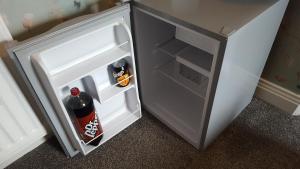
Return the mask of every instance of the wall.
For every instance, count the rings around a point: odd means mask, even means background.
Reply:
[[[289,90],[299,95],[300,93],[300,9],[300,0],[291,0],[289,5],[278,35],[274,44],[270,55],[265,69],[263,75],[264,78]]]
[[[114,5],[115,0],[0,0],[0,15],[4,18],[5,22],[14,38],[18,40],[23,40],[46,31],[52,27],[64,21],[77,16],[85,14],[97,12]]]
[[[46,31],[55,25],[73,17],[80,15],[97,12],[114,5],[115,0],[0,0],[0,13],[5,19],[7,25],[14,38],[18,40],[23,40]],[[282,25],[275,42],[267,63],[263,76],[267,80],[277,84],[294,92],[300,95],[300,16],[300,0],[290,0],[290,3]]]

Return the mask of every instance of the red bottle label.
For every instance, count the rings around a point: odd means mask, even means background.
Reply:
[[[78,124],[79,122],[80,133],[85,142],[89,142],[91,140],[95,138],[103,133],[103,131],[96,114],[97,113],[93,112],[88,115],[84,117],[80,118],[77,118]]]

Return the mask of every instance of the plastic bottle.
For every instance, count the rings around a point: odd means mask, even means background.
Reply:
[[[85,143],[87,143],[90,141],[92,142],[88,143],[91,145],[97,146],[101,140],[103,136],[103,131],[99,120],[95,111],[95,109],[92,97],[88,94],[84,92],[82,92],[76,87],[75,87],[70,90],[71,94],[68,98],[67,101],[67,106],[70,112],[71,111],[76,117],[76,119],[74,119],[76,128],[77,128],[78,132]],[[93,139],[95,139],[96,140],[91,141]],[[96,139],[95,138],[98,136],[98,138]]]

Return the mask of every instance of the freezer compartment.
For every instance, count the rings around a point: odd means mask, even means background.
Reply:
[[[172,83],[176,83],[180,86],[186,89],[200,97],[206,98],[207,89],[213,60],[213,55],[175,38],[176,37],[171,36],[171,39],[164,42],[160,44],[153,48],[153,53],[158,58],[154,59],[155,61],[153,68],[158,70],[158,73],[160,73]]]
[[[166,41],[159,45],[158,45],[157,49],[153,49],[158,51],[158,55],[167,59],[167,61],[162,64],[159,68],[159,72],[163,74],[167,78],[172,81],[189,90],[195,94],[201,97],[205,98],[208,84],[209,78],[213,57],[213,55],[184,42],[173,37],[171,39]]]
[[[199,33],[194,34],[194,32],[184,30],[181,26],[167,22],[165,20],[147,13],[137,8],[134,8],[135,29],[140,83],[141,89],[141,93],[143,104],[148,110],[185,139],[196,147],[199,147],[202,128],[202,124],[206,101],[207,103],[209,84],[212,72],[213,60],[217,49],[207,47],[206,45],[216,42],[214,40]],[[192,36],[198,36],[194,40],[184,39],[183,32]],[[201,43],[197,42],[202,39]]]
[[[175,38],[171,38],[173,39],[168,40],[160,45],[159,44],[158,50],[176,58],[176,61],[181,63],[193,70],[208,77],[210,75],[213,58],[213,55],[210,53],[201,49],[195,47],[182,41]]]

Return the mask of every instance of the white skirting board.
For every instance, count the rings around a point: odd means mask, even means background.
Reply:
[[[300,103],[294,112],[293,115],[296,116],[300,116]]]
[[[261,78],[256,91],[256,96],[269,103],[289,113],[294,113],[294,115],[299,115],[300,113],[300,95],[298,95],[280,86]]]

